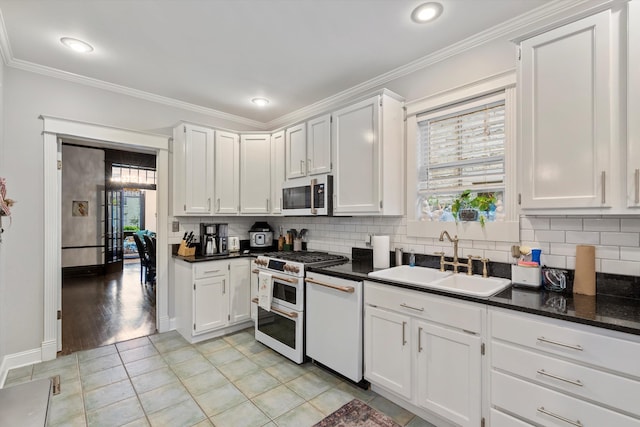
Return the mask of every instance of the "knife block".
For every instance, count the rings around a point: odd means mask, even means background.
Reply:
[[[182,241],[178,250],[178,255],[183,256],[194,256],[195,254],[196,248],[194,247],[189,248],[184,241]]]

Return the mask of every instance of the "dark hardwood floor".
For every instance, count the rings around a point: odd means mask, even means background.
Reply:
[[[62,288],[62,351],[57,354],[62,355],[153,334],[156,330],[155,288],[140,283],[140,262],[126,262],[122,272],[93,277],[75,277],[63,279]]]

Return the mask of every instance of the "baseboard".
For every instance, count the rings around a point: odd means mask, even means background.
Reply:
[[[82,266],[66,267],[62,268],[62,277],[65,278],[77,277],[88,276],[100,276],[105,274],[105,265],[91,265],[89,266]]]
[[[372,384],[371,386],[371,390],[385,398],[418,416],[424,420],[434,425],[442,427],[456,427],[451,422],[414,405],[379,386]]]
[[[57,340],[50,340],[48,341],[42,341],[41,354],[42,361],[52,360],[57,358]]]
[[[157,329],[159,333],[170,331],[176,329],[176,317],[170,318],[167,316],[163,317],[162,316],[159,320],[160,323]]]
[[[34,364],[42,361],[42,350],[38,348],[4,356],[4,357],[0,366],[0,388],[4,387],[4,385],[9,370],[20,367]]]

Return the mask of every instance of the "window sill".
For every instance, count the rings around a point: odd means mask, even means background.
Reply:
[[[462,240],[480,240],[485,241],[516,242],[520,242],[519,231],[519,221],[489,222],[485,223],[484,227],[478,222],[441,222],[423,221],[407,220],[407,235],[412,237],[433,238],[438,238],[442,232],[446,230],[451,234],[455,234]]]

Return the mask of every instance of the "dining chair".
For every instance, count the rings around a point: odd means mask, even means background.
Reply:
[[[152,239],[149,235],[145,234],[143,237],[145,242],[146,256],[148,262],[147,267],[147,280],[153,284],[155,284],[156,274],[156,250],[155,239]]]
[[[144,283],[146,283],[148,275],[149,265],[148,257],[146,253],[145,245],[142,241],[137,233],[133,233],[133,236],[137,249],[140,260],[140,283],[143,283],[143,273],[144,275]]]

